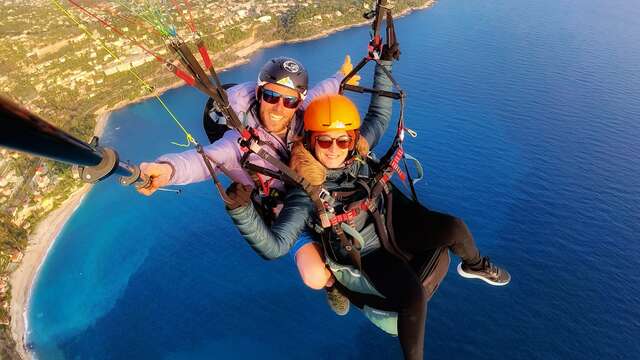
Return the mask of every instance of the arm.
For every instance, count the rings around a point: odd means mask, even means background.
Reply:
[[[339,92],[340,84],[344,76],[340,70],[332,76],[320,82],[310,89],[307,94],[305,98],[301,107],[304,110],[312,100],[316,97],[329,94],[336,94]]]
[[[211,177],[209,172],[200,154],[194,149],[180,153],[166,154],[159,157],[156,162],[168,163],[173,169],[172,175],[167,185],[183,185],[203,181]],[[231,173],[234,181],[238,181],[247,184],[251,184],[250,178],[247,183],[248,177],[240,167],[239,161],[240,155],[237,140],[239,136],[236,130],[226,132],[222,138],[212,144],[205,146],[204,151],[212,161],[215,170],[218,171],[218,166],[222,166]]]
[[[389,125],[392,113],[392,104],[393,100],[390,98],[373,94],[370,102],[369,107],[361,128],[361,134],[367,141],[371,148],[375,147],[386,131]],[[374,88],[388,91],[392,91],[392,83],[385,74],[380,65],[376,65],[374,77]],[[381,60],[381,62],[390,72],[392,62]]]
[[[233,110],[240,116],[241,113],[247,112],[251,105],[256,99],[256,90],[257,84],[254,80],[253,81],[241,83],[232,87],[227,90],[227,96],[229,100],[229,103]]]
[[[285,200],[284,206],[276,221],[271,228],[267,227],[256,211],[252,203],[245,206],[234,209],[227,209],[228,212],[241,234],[253,249],[264,259],[275,259],[284,256],[294,244],[306,226],[306,222],[313,210],[313,205],[309,197],[300,189],[295,188],[289,191]]]

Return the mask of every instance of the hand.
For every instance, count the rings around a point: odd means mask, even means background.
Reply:
[[[340,68],[340,72],[345,76],[349,74],[353,69],[353,66],[349,55],[346,55],[345,58],[344,62]],[[355,75],[351,77],[347,83],[347,84],[351,85],[358,86],[361,78],[360,75],[356,74]]]
[[[227,188],[226,192],[229,202],[225,205],[231,210],[248,205],[251,200],[251,196],[253,189],[251,186],[245,185],[235,182]]]
[[[396,59],[394,60],[399,60],[401,53],[398,42],[395,42],[389,47],[385,44],[382,51],[381,56],[380,55],[381,60],[385,60],[390,61]]]
[[[173,169],[170,164],[160,163],[141,163],[139,167],[140,167],[141,173],[148,177],[150,181],[149,185],[145,187],[136,189],[138,192],[144,195],[149,196],[155,192],[159,188],[163,187],[168,184],[170,179],[172,175]]]

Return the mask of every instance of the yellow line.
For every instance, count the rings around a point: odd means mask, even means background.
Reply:
[[[187,143],[183,144],[175,142],[171,142],[172,144],[183,147],[187,147],[191,144],[197,145],[197,143],[193,137],[185,128],[177,118],[175,114],[171,111],[162,99],[158,95],[154,93],[154,88],[139,76],[133,69],[129,68],[128,71],[142,84],[144,89],[146,90],[156,98],[174,121],[184,133],[186,138]],[[96,39],[86,27],[82,24],[67,10],[56,0],[50,0],[54,5],[69,18],[82,30],[87,34],[89,38],[100,43],[101,47],[105,50],[115,59],[122,62],[121,58],[116,55],[113,51],[109,49],[101,39]]]

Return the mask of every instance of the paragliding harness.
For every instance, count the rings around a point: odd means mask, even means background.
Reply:
[[[265,179],[261,173],[247,169],[253,180],[256,186],[256,196],[251,197],[254,206],[267,226],[270,226],[276,218],[276,213],[279,207],[283,202],[284,198],[284,194],[271,186],[273,178]],[[206,103],[203,114],[203,127],[210,143],[214,143],[223,137],[226,132],[232,128],[227,124],[223,112],[218,108],[214,99],[210,97]],[[222,88],[226,90],[238,84],[223,84]],[[242,163],[249,164],[247,156],[243,156]],[[253,104],[249,111],[255,111],[255,104]],[[251,154],[246,151],[245,155]]]
[[[176,53],[180,55],[179,59],[200,83],[210,97],[208,103],[212,103],[212,108],[225,119],[226,126],[237,130],[241,136],[239,144],[243,153],[241,161],[242,166],[253,173],[260,198],[258,202],[254,199],[254,204],[258,205],[262,216],[268,224],[275,219],[274,209],[277,205],[282,203],[283,194],[270,187],[271,180],[264,179],[263,174],[286,182],[299,184],[308,187],[309,185],[303,178],[294,172],[277,157],[268,152],[264,147],[269,147],[277,153],[271,144],[260,139],[253,128],[245,126],[231,107],[225,89],[210,62],[208,67],[214,81],[210,81],[184,42],[172,41],[171,46]],[[278,171],[274,171],[249,163],[249,154],[255,154],[275,167]],[[201,155],[213,179],[217,182],[211,161],[201,148],[198,151]],[[224,200],[227,196],[222,188],[217,188]],[[218,127],[216,136],[221,136],[222,128]]]
[[[365,14],[365,18],[373,18],[372,29],[372,37],[368,47],[368,53],[342,81],[340,90],[341,94],[346,90],[390,97],[400,101],[400,111],[396,133],[391,146],[378,163],[369,157],[365,160],[375,175],[370,181],[356,180],[357,188],[351,191],[330,193],[326,191],[321,192],[318,200],[314,200],[319,217],[312,227],[320,234],[327,259],[339,260],[330,239],[337,236],[343,249],[348,253],[354,265],[361,270],[360,252],[364,245],[364,240],[354,227],[357,219],[365,214],[372,217],[376,232],[383,248],[396,257],[412,265],[430,296],[444,276],[449,262],[448,252],[446,248],[435,249],[427,254],[412,254],[405,251],[397,244],[396,237],[400,229],[393,229],[393,196],[404,196],[390,181],[395,173],[409,187],[413,203],[420,207],[414,185],[423,177],[423,170],[418,160],[408,154],[403,150],[404,132],[415,138],[416,133],[404,126],[404,104],[405,94],[391,74],[379,61],[383,46],[380,31],[382,20],[386,17],[386,46],[389,50],[394,47],[396,40],[395,30],[390,9],[386,5],[386,0],[378,0],[375,8],[372,12]],[[376,62],[392,83],[397,92],[392,92],[352,85],[346,83],[361,70],[370,60]],[[418,178],[413,179],[406,160],[413,161],[418,172]],[[341,212],[334,206],[338,201],[343,204]],[[401,161],[404,165],[404,172],[400,166]],[[435,269],[439,269],[436,275]]]

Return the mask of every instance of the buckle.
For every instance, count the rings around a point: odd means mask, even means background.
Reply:
[[[335,203],[335,201],[331,195],[329,191],[328,192],[325,188],[321,188],[318,194],[319,199],[325,203],[325,207],[327,204],[333,211],[333,207]]]

